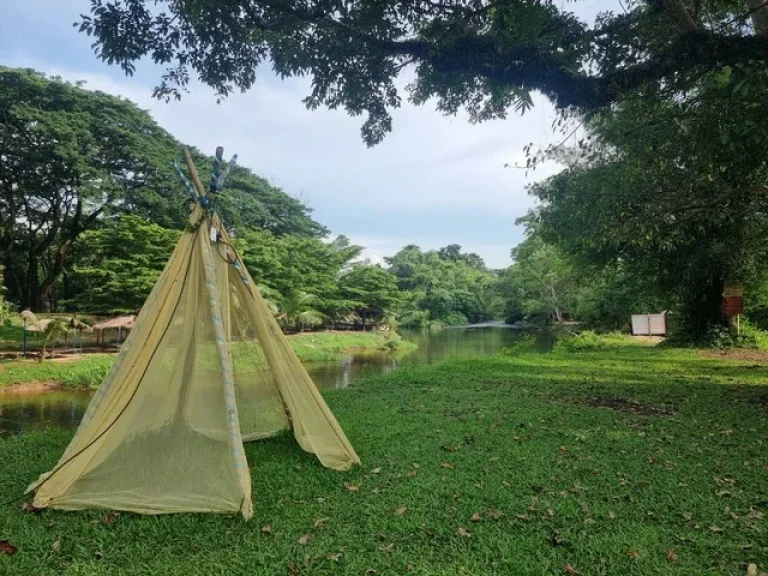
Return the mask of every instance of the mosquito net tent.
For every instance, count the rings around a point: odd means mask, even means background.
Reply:
[[[246,519],[252,514],[251,477],[242,442],[270,437],[290,427],[298,444],[328,467],[343,471],[360,460],[279,327],[211,207],[232,163],[224,165],[219,147],[208,193],[203,187],[187,150],[183,150],[192,183],[178,169],[194,202],[187,228],[141,311],[113,367],[92,400],[71,443],[56,466],[27,489],[35,492],[34,506],[64,509],[106,508],[149,514],[180,512],[241,512]]]

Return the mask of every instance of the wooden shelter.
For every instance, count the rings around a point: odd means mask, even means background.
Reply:
[[[133,329],[136,317],[135,315],[125,315],[108,319],[94,324],[92,328],[96,333],[96,345],[105,346],[104,335],[104,331],[109,330],[113,330],[117,331],[117,346],[120,346],[128,332]]]

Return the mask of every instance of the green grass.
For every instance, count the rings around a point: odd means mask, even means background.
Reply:
[[[394,333],[387,333],[379,331],[367,332],[353,332],[318,332],[293,335],[289,337],[290,341],[299,358],[305,362],[333,360],[345,352],[365,350],[403,350],[414,347],[412,343],[405,340]]]
[[[21,384],[36,382],[54,382],[65,388],[96,388],[107,374],[116,355],[100,354],[89,354],[71,362],[62,362],[27,360],[0,361],[0,388]],[[289,336],[289,340],[300,359],[305,362],[314,361],[332,361],[345,352],[355,350],[404,350],[414,345],[396,335],[379,332],[318,332]],[[255,354],[253,350],[244,353]]]
[[[489,357],[400,370],[325,396],[364,462],[345,474],[323,469],[286,436],[246,446],[253,477],[255,514],[251,521],[216,515],[137,516],[123,513],[113,524],[103,511],[24,513],[18,504],[0,511],[0,540],[9,539],[19,550],[14,556],[0,554],[0,574],[60,575],[154,574],[190,576],[219,574],[280,575],[560,575],[570,565],[584,575],[745,575],[749,563],[768,568],[768,366],[710,358],[693,351],[633,346],[605,350]],[[0,493],[10,498],[56,462],[72,434],[53,430],[0,440]],[[313,535],[304,546],[298,541],[306,534]]]
[[[115,359],[115,355],[105,354],[90,354],[71,362],[63,362],[47,360],[42,362],[35,360],[17,360],[0,362],[0,388],[16,385],[36,382],[47,383],[55,383],[64,388],[80,388],[97,387],[107,374]]]
[[[24,331],[22,326],[14,325],[6,325],[0,324],[0,350],[9,349],[16,349],[22,345]],[[30,334],[30,340],[35,334]]]

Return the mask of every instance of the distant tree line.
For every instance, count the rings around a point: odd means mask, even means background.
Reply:
[[[671,310],[679,331],[694,337],[724,323],[721,294],[726,281],[747,286],[747,317],[762,326],[768,325],[768,288],[766,227],[768,167],[759,151],[766,131],[765,76],[743,69],[725,68],[700,79],[697,93],[686,100],[653,95],[586,116],[575,141],[546,151],[569,168],[531,187],[540,204],[520,222],[526,227],[526,239],[512,251],[513,264],[504,270],[489,269],[480,257],[453,244],[431,251],[408,244],[378,267],[361,260],[362,249],[342,235],[330,240],[328,230],[312,218],[310,208],[245,168],[236,167],[216,208],[232,233],[240,253],[283,326],[290,330],[326,326],[366,328],[381,324],[421,327],[471,323],[502,319],[532,323],[580,322],[594,327],[626,328],[631,312]],[[4,298],[22,309],[107,314],[131,312],[139,309],[168,259],[186,221],[188,205],[172,166],[181,144],[131,102],[27,70],[0,68],[0,229]],[[194,150],[198,164],[205,172],[212,160]]]
[[[4,287],[7,299],[24,309],[105,314],[129,313],[139,309],[166,263],[186,222],[188,204],[171,164],[181,145],[134,103],[28,70],[0,68],[0,106],[6,111],[0,120],[0,235],[3,249]],[[491,295],[495,275],[476,254],[463,254],[457,245],[424,254],[411,245],[390,259],[389,270],[360,260],[362,249],[343,236],[327,241],[328,230],[312,218],[310,208],[244,168],[236,166],[216,209],[232,233],[246,265],[261,287],[276,316],[288,330],[324,326],[371,327],[380,323],[418,325],[461,323],[495,317]],[[211,165],[211,159],[195,151],[194,155],[203,172]]]

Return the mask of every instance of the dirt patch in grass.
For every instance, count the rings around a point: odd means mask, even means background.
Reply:
[[[581,401],[591,407],[603,407],[630,413],[644,415],[671,415],[675,414],[674,408],[668,406],[658,405],[651,405],[624,398],[609,396],[594,396]]]
[[[664,341],[666,337],[658,336],[652,336],[634,335],[630,338],[635,342],[641,342],[656,345]]]
[[[58,383],[53,381],[32,381],[34,382],[29,382],[11,385],[0,389],[0,395],[5,394],[34,394],[47,391],[59,390],[62,386]]]
[[[763,366],[768,365],[768,351],[753,349],[729,349],[727,350],[703,350],[698,353],[703,356],[720,359],[724,359],[750,361],[754,362],[758,365]]]

